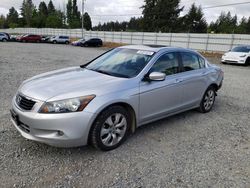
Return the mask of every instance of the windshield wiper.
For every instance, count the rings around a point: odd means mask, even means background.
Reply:
[[[101,70],[94,70],[92,71],[96,71],[96,72],[108,75],[113,76],[111,73]],[[92,69],[91,68],[91,70],[92,70]]]
[[[120,74],[118,73],[112,73],[101,70],[95,69],[89,69],[85,67],[85,69],[97,72],[103,74],[105,74],[111,76],[125,78],[131,78],[129,76]]]

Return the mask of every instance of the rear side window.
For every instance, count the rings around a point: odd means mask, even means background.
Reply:
[[[175,74],[179,72],[179,65],[177,55],[176,53],[169,53],[162,55],[156,62],[151,69],[150,72],[161,72],[166,74],[167,75],[171,75]]]
[[[182,58],[183,68],[185,72],[188,71],[196,70],[200,69],[200,65],[198,56],[194,54],[186,52],[182,52],[181,55]]]

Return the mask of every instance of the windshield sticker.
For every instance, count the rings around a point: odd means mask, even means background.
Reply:
[[[151,56],[155,53],[150,51],[145,51],[139,50],[138,52],[137,50],[137,54],[146,55]]]

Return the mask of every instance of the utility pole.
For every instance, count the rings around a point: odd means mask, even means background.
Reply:
[[[82,40],[84,37],[84,6],[85,0],[82,0]]]

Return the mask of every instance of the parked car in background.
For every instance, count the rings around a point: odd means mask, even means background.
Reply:
[[[0,32],[1,36],[2,34],[2,38],[7,39],[8,42],[10,40],[10,36],[9,33],[4,32]],[[6,37],[3,36],[4,34]],[[5,40],[4,41],[5,43]]]
[[[222,57],[221,62],[224,64],[237,64],[250,65],[250,45],[246,45],[244,46],[239,46],[234,48],[228,52],[225,53]]]
[[[80,44],[81,47],[101,47],[103,45],[103,41],[101,39],[97,38],[92,38],[90,39],[85,41],[81,43]]]
[[[27,35],[23,35],[17,38],[18,41],[23,42],[35,42],[40,43],[42,39],[40,35],[28,34]]]
[[[51,37],[51,36],[44,35],[42,36],[41,37],[41,42],[46,43],[48,43]]]
[[[81,46],[85,41],[85,39],[80,39],[76,41],[73,41],[71,44],[71,45],[76,46]]]
[[[5,42],[7,42],[9,39],[9,35],[5,35],[7,34],[1,32],[0,35],[0,41]]]
[[[141,46],[132,45],[117,48],[109,51],[98,57],[89,63],[81,66],[73,67],[42,74],[29,79],[22,83],[13,99],[11,112],[13,124],[16,128],[25,138],[55,146],[62,147],[68,147],[81,146],[90,143],[95,147],[105,151],[114,149],[124,142],[130,132],[134,132],[136,128],[148,123],[182,112],[193,109],[198,108],[200,112],[206,113],[212,110],[215,100],[216,94],[222,85],[224,73],[218,66],[210,64],[203,56],[194,51],[182,48]]]
[[[49,41],[50,42],[56,44],[69,44],[70,42],[70,37],[68,36],[54,36],[50,38]]]

